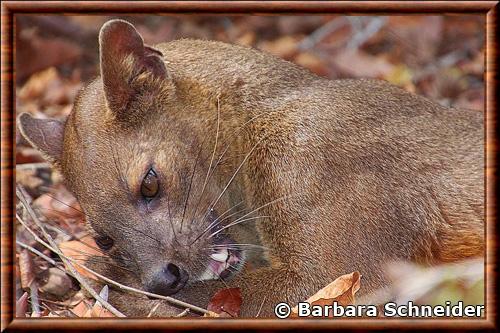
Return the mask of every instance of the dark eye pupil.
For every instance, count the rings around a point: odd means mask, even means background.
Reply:
[[[114,244],[114,242],[112,238],[105,236],[101,236],[96,238],[96,244],[103,250],[109,250]]]
[[[159,188],[159,184],[157,175],[153,169],[150,169],[143,179],[141,186],[141,193],[143,197],[148,198],[152,198],[156,196],[158,192]]]

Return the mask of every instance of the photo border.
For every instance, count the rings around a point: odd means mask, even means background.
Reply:
[[[69,331],[82,330],[178,330],[229,330],[254,329],[271,330],[294,329],[440,329],[496,329],[497,311],[495,295],[497,273],[496,258],[496,205],[495,201],[497,144],[496,139],[496,98],[498,69],[497,40],[497,17],[498,1],[343,1],[339,2],[327,1],[216,1],[128,2],[80,1],[68,2],[60,1],[36,2],[6,1],[1,3],[1,196],[1,330],[15,331],[20,330],[51,331],[56,329]],[[215,14],[236,15],[267,14],[272,15],[331,14],[380,15],[411,14],[481,14],[486,16],[485,95],[486,112],[485,123],[485,187],[486,227],[485,286],[486,319],[400,319],[396,318],[358,319],[266,319],[170,318],[166,319],[102,318],[15,318],[14,279],[15,270],[14,225],[15,144],[15,121],[14,22],[16,14],[87,14],[92,15],[107,14]]]

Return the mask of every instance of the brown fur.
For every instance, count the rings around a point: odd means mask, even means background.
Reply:
[[[480,112],[447,108],[384,82],[375,80],[327,80],[293,64],[249,48],[210,41],[178,40],[142,50],[135,31],[122,21],[112,21],[101,30],[101,76],[82,90],[65,125],[63,146],[55,140],[53,152],[42,145],[34,133],[45,126],[24,115],[20,119],[22,133],[61,168],[69,187],[78,198],[93,229],[115,238],[115,245],[109,255],[136,274],[114,276],[140,288],[153,268],[167,261],[183,266],[195,277],[203,268],[204,246],[211,242],[204,238],[192,247],[187,246],[207,225],[203,218],[208,207],[217,198],[242,162],[241,168],[215,208],[220,214],[242,200],[247,212],[266,205],[253,215],[267,216],[228,229],[233,238],[240,243],[258,242],[267,247],[265,267],[240,273],[228,283],[243,289],[243,315],[253,316],[261,309],[261,316],[271,316],[274,304],[284,300],[293,304],[307,297],[340,275],[357,270],[363,275],[361,295],[385,286],[384,264],[394,260],[409,260],[429,264],[484,255],[483,223],[484,205],[483,117]],[[137,195],[143,175],[152,163],[159,171],[162,197],[151,207],[138,203]],[[204,307],[213,291],[225,285],[215,281],[189,284],[177,296]],[[117,305],[129,315],[146,315],[153,301],[129,302],[118,296]],[[216,140],[215,160],[228,149],[200,197]],[[120,45],[120,33],[133,47],[114,48],[112,42]],[[165,306],[156,314],[166,315],[174,311]],[[191,195],[185,213],[183,209],[189,191]],[[119,261],[125,252],[131,261]],[[109,266],[102,268],[115,275],[116,271]],[[182,216],[191,217],[181,227]],[[143,234],[160,238],[157,243]],[[252,252],[257,259],[263,254]]]

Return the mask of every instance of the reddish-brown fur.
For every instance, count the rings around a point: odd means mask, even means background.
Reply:
[[[135,264],[121,262],[121,266],[135,270],[133,275],[109,265],[100,269],[118,280],[140,288],[149,277],[151,268],[169,260],[186,268],[195,277],[203,268],[203,244],[211,244],[205,237],[192,247],[187,246],[207,225],[204,220],[206,210],[234,175],[234,179],[215,207],[220,214],[239,202],[249,211],[265,206],[254,214],[265,217],[227,229],[239,243],[259,243],[266,246],[264,267],[239,273],[228,284],[240,286],[243,291],[243,316],[271,316],[274,304],[284,300],[292,304],[307,297],[340,275],[357,270],[363,275],[361,295],[387,285],[383,265],[392,260],[408,260],[430,264],[484,255],[484,228],[483,117],[480,112],[448,108],[378,80],[326,80],[293,64],[249,48],[210,41],[179,40],[155,46],[158,51],[142,46],[134,29],[122,21],[111,21],[101,29],[101,76],[82,90],[64,127],[64,142],[60,142],[64,125],[20,115],[20,129],[29,141],[62,171],[69,187],[78,198],[93,229],[115,238],[115,247],[109,254],[117,259],[126,251]],[[159,171],[162,196],[152,207],[137,203],[137,193],[144,174],[152,163]],[[193,282],[175,296],[203,306],[215,290],[225,286],[217,281]],[[130,300],[130,296],[116,292],[114,302],[129,315],[146,315],[153,303],[147,299]],[[212,156],[216,159],[228,150],[202,192]],[[164,303],[155,315],[176,313],[174,309]],[[252,252],[249,261],[258,262],[263,253]],[[158,236],[158,244],[146,237],[144,233]],[[191,195],[184,213],[185,199],[190,191]]]

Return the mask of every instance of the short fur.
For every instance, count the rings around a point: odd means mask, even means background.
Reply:
[[[90,224],[97,234],[106,234],[116,241],[110,254],[119,265],[133,272],[120,274],[111,264],[100,268],[117,279],[141,288],[157,266],[173,261],[195,277],[201,274],[207,254],[203,247],[212,244],[206,236],[188,247],[206,226],[207,210],[234,176],[215,208],[220,214],[238,203],[248,212],[262,207],[249,216],[266,216],[227,229],[238,243],[258,243],[266,247],[267,266],[244,271],[225,283],[241,287],[243,292],[242,316],[272,316],[273,305],[284,300],[293,304],[308,297],[340,275],[358,270],[363,275],[360,294],[366,294],[388,284],[383,270],[387,262],[404,259],[429,265],[484,255],[484,199],[483,116],[481,112],[443,107],[432,101],[378,80],[327,80],[291,63],[250,48],[212,41],[182,40],[146,47],[133,27],[124,21],[115,20],[107,23],[101,30],[101,75],[81,91],[64,128],[64,139],[54,151],[62,151],[62,157],[50,153],[36,133],[44,125],[23,114],[20,119],[22,133],[60,168],[70,188],[78,198]],[[190,283],[175,296],[204,307],[213,291],[226,285],[215,281]],[[144,174],[152,164],[160,176],[161,197],[151,205],[142,203],[137,194]],[[129,315],[146,315],[154,301],[130,301],[129,296],[117,293],[116,304]],[[164,304],[155,315],[166,315],[176,312]],[[210,166],[215,170],[208,181],[206,176]]]

